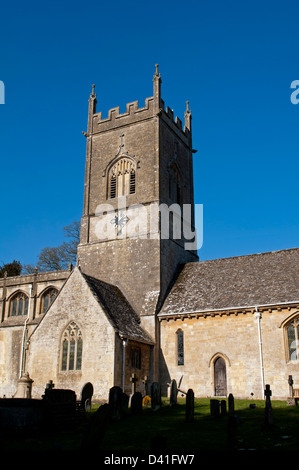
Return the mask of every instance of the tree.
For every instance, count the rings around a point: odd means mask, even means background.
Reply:
[[[5,275],[6,272],[8,277],[14,276],[17,276],[21,274],[22,268],[20,261],[18,261],[14,260],[13,262],[9,263],[3,263],[1,267],[0,268],[0,278],[3,278]]]
[[[37,267],[39,272],[62,270],[67,269],[70,263],[75,264],[77,257],[77,247],[80,240],[80,222],[74,221],[73,223],[63,228],[64,234],[65,237],[69,238],[69,242],[63,242],[60,246],[54,247],[46,247],[41,250],[38,258]],[[33,265],[25,265],[22,272],[31,273],[35,270]]]

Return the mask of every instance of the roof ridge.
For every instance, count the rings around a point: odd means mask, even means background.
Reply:
[[[199,261],[201,260],[194,262],[188,262],[184,264],[186,265],[192,265],[196,264],[197,265],[210,262],[215,262],[219,261],[226,260],[241,258],[245,258],[261,256],[274,254],[279,253],[294,251],[298,251],[299,253],[299,247],[295,247],[293,248],[278,250],[269,251],[265,252],[255,253],[244,255],[229,256],[221,258],[215,258]]]

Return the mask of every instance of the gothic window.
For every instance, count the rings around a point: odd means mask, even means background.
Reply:
[[[61,363],[61,371],[75,371],[81,370],[82,362],[82,351],[83,343],[81,331],[75,322],[71,322],[66,329],[63,334],[62,340]]]
[[[136,187],[136,166],[134,162],[129,158],[120,158],[111,168],[108,175],[108,198],[112,199],[117,197],[130,195],[135,193]]]
[[[45,313],[56,298],[58,292],[57,289],[53,288],[50,288],[43,294],[41,298],[41,302],[40,313]]]
[[[10,304],[9,316],[16,316],[27,315],[28,313],[28,307],[29,299],[27,295],[21,292],[17,292],[11,299]]]
[[[131,364],[132,368],[139,369],[141,369],[141,349],[139,348],[135,348],[131,350]]]
[[[180,329],[176,332],[177,338],[177,365],[184,365],[184,334],[182,330]]]
[[[293,361],[298,360],[299,356],[299,316],[293,318],[286,326],[285,328],[287,341],[287,350],[288,360]]]
[[[175,203],[181,205],[182,201],[181,180],[178,168],[177,168],[176,164],[172,164],[169,171],[169,196],[171,200],[172,203]]]

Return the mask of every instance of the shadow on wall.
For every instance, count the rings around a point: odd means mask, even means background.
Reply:
[[[168,385],[171,381],[171,378],[169,372],[163,353],[163,352],[160,348],[159,357],[160,363],[160,367],[159,374],[160,372],[160,377],[161,395],[163,396],[167,396],[168,390]]]

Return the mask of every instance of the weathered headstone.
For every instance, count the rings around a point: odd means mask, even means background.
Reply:
[[[194,393],[192,389],[188,389],[186,396],[186,421],[188,422],[192,422],[194,419]]]
[[[227,400],[221,400],[220,407],[221,412],[221,416],[225,416],[227,414],[226,401]]]
[[[129,401],[129,397],[126,393],[122,392],[121,399],[121,413],[122,415],[126,415],[128,413]]]
[[[109,394],[109,404],[111,408],[112,415],[112,419],[117,420],[121,419],[121,411],[122,397],[122,393],[123,393],[121,388],[117,386],[115,386],[110,389]]]
[[[132,396],[136,391],[136,386],[138,379],[136,374],[134,373],[132,373],[132,375],[130,379],[130,381],[132,384]]]
[[[147,376],[144,376],[143,382],[144,390],[144,396],[150,395],[149,394],[149,381]]]
[[[230,393],[228,397],[228,408],[229,414],[234,414],[234,398],[233,394]]]
[[[161,407],[161,388],[159,383],[157,382],[153,382],[151,385],[151,407],[153,411],[159,410]]]
[[[173,406],[177,404],[177,392],[178,394],[177,384],[175,379],[174,378],[171,382],[170,393],[170,406]]]
[[[142,412],[142,396],[141,392],[136,392],[132,395],[131,400],[131,410],[132,414],[138,414]]]
[[[104,436],[110,420],[111,416],[111,408],[109,404],[102,404],[94,414],[83,439],[81,444],[81,448],[89,451],[93,448],[97,448]]]
[[[267,427],[271,427],[273,424],[272,410],[271,399],[272,392],[268,383],[266,386],[266,387],[265,391],[264,391],[266,399],[265,404],[265,426]]]
[[[83,388],[81,394],[81,407],[86,411],[91,409],[91,402],[93,394],[93,387],[91,383],[89,382],[90,383],[86,383]]]
[[[216,418],[220,416],[220,404],[219,400],[215,399],[211,399],[210,402],[210,414],[212,418]]]
[[[296,399],[294,398],[293,381],[292,375],[289,375],[288,379],[289,389],[289,396],[286,401],[286,405],[289,406],[296,406]]]

